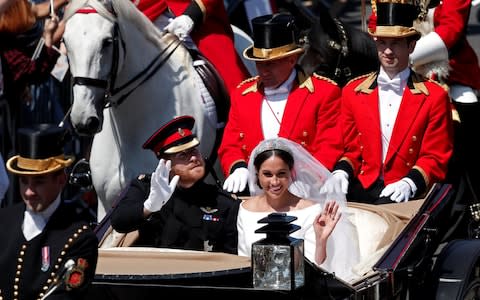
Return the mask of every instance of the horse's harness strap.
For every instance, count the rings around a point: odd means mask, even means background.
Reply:
[[[126,98],[142,84],[152,77],[163,65],[178,47],[181,43],[181,40],[175,39],[163,49],[152,61],[146,68],[136,75],[130,80],[121,86],[113,90],[107,98],[107,106],[111,105],[116,106],[120,105]],[[126,93],[119,97],[118,100],[114,101],[113,102],[111,98],[118,94],[120,91],[124,90],[129,86],[137,81],[139,82]],[[144,76],[142,80],[138,81],[143,76]],[[159,63],[156,65],[154,64]]]
[[[102,88],[106,88],[107,86],[107,81],[105,80],[93,78],[83,77],[74,77],[73,80],[73,85],[85,85],[97,87]]]
[[[340,56],[339,54],[337,61],[337,65],[335,69],[335,74],[334,74],[337,78],[341,76],[342,71],[344,72],[347,77],[351,75],[351,70],[347,67],[343,70],[340,69],[341,62],[342,56],[343,58],[347,57],[348,53],[348,38],[344,27],[341,21],[336,18],[333,19],[335,23],[341,40],[339,44],[334,41],[330,41],[329,45],[333,48],[340,52]]]

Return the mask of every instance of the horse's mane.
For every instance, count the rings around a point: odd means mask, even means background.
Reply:
[[[163,48],[165,43],[161,41],[163,34],[130,0],[73,0],[66,8],[64,16],[64,20],[67,20],[81,8],[86,7],[93,7],[99,14],[113,22],[117,20],[119,25],[121,26],[127,21],[135,26],[139,32],[143,33],[148,40],[158,47]]]
[[[373,39],[366,33],[355,27],[332,17],[325,8],[325,10],[321,10],[320,14],[311,27],[307,34],[307,42],[305,54],[302,58],[302,66],[308,75],[314,72],[336,81],[341,86],[345,85],[350,79],[358,76],[378,69],[379,65],[376,49]]]

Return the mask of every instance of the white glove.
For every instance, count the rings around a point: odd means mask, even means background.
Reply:
[[[159,163],[156,169],[152,174],[151,179],[150,193],[148,197],[144,203],[144,208],[151,212],[155,212],[160,210],[167,202],[170,198],[174,191],[179,180],[179,176],[175,175],[169,183],[169,175],[171,168],[171,160],[166,161],[166,163],[164,159],[160,159]]]
[[[247,184],[249,172],[247,168],[243,167],[239,167],[241,168],[237,168],[232,174],[231,173],[225,181],[223,187],[224,190],[234,193],[241,192],[244,190]]]
[[[396,182],[387,185],[382,191],[378,197],[390,197],[391,200],[397,202],[397,203],[402,202],[407,202],[415,194],[416,190],[416,186],[410,178],[403,178]]]
[[[182,40],[186,38],[185,37],[189,35],[193,28],[194,23],[193,21],[189,16],[185,15],[181,15],[177,17],[169,19],[169,24],[163,29],[177,36],[177,37]]]
[[[345,171],[341,170],[337,170],[332,173],[332,175],[326,181],[321,188],[320,191],[321,194],[333,194],[331,193],[339,194],[341,193],[345,195],[347,194],[349,182],[348,180],[349,176],[348,175]]]
[[[414,50],[410,55],[410,61],[411,65],[415,67],[429,63],[435,61],[448,61],[448,50],[445,44],[439,35],[435,32],[430,32],[417,41]]]

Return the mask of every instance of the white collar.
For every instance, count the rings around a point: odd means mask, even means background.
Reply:
[[[380,77],[384,78],[388,81],[394,80],[396,78],[400,78],[401,81],[404,82],[407,80],[410,75],[411,71],[408,67],[403,70],[395,75],[393,78],[390,78],[389,76],[381,66],[380,69],[378,77]]]

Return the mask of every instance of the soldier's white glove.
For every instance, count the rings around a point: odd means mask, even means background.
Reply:
[[[160,210],[167,202],[170,198],[174,191],[179,180],[179,176],[175,175],[169,182],[169,175],[171,168],[171,160],[166,161],[161,158],[156,169],[152,174],[151,179],[150,193],[148,197],[144,203],[144,208],[151,212],[155,212]]]
[[[231,173],[225,181],[223,187],[223,189],[229,192],[234,193],[245,191],[244,190],[247,184],[249,172],[247,168],[243,167],[241,167],[236,169],[235,170],[232,174]]]
[[[436,61],[448,61],[448,50],[445,44],[441,38],[436,32],[432,31],[417,41],[413,52],[409,55],[411,65],[415,67]]]
[[[348,190],[349,180],[348,182],[349,177],[347,173],[345,171],[341,170],[337,170],[332,173],[332,175],[325,182],[323,186],[321,187],[320,192],[322,194],[342,194],[346,195]]]
[[[175,35],[180,39],[182,40],[186,38],[189,35],[193,28],[194,24],[193,20],[188,16],[186,15],[181,15],[177,17],[169,19],[169,24],[163,29]]]
[[[417,188],[413,181],[409,178],[405,177],[398,181],[387,185],[382,191],[378,197],[390,197],[391,200],[397,202],[397,203],[402,202],[407,202],[415,193]]]

